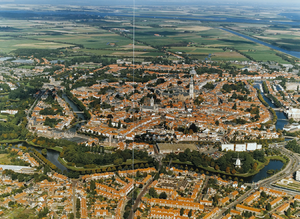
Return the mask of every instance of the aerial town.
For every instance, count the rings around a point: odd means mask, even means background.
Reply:
[[[131,7],[124,6],[74,6],[5,4],[0,7],[0,218],[93,219],[189,219],[300,218],[300,54],[297,41],[299,33],[298,23],[281,9],[274,12],[263,8],[224,6],[224,13],[214,6],[193,7],[189,6],[149,7],[138,6],[137,26],[131,15]],[[176,13],[179,17],[160,17],[164,15]],[[205,13],[205,18],[196,17]]]
[[[69,90],[90,111],[90,119],[73,133],[66,131],[76,120],[76,113],[59,93],[65,88],[52,77],[49,82],[43,85],[43,91],[37,94],[35,103],[28,112],[28,120],[27,129],[39,139],[40,136],[59,139],[69,135],[79,137],[89,133],[82,143],[87,148],[100,145],[118,150],[134,149],[146,151],[148,155],[161,162],[169,154],[184,154],[187,150],[203,152],[210,150],[209,142],[218,142],[216,149],[206,154],[216,160],[224,155],[226,151],[247,152],[265,149],[276,143],[268,144],[269,140],[277,140],[284,137],[283,130],[295,126],[298,119],[297,105],[299,94],[283,88],[281,81],[299,78],[296,74],[289,74],[284,70],[270,73],[258,63],[246,63],[249,67],[235,75],[230,74],[216,63],[161,65],[148,63],[134,66],[130,64],[114,64],[104,67],[105,74],[117,75],[124,74],[124,70],[130,71],[134,67],[138,70],[143,70],[143,77],[154,77],[145,83],[135,82],[117,82],[109,83],[104,80],[92,85]],[[277,218],[285,218],[280,215],[291,215],[297,211],[300,198],[296,191],[286,191],[269,182],[270,178],[263,179],[256,183],[245,181],[237,175],[212,174],[208,171],[177,165],[171,161],[164,167],[164,171],[142,164],[131,170],[130,166],[109,171],[85,171],[91,174],[80,174],[79,179],[73,179],[49,169],[40,166],[42,160],[34,154],[26,152],[28,148],[21,146],[14,147],[3,144],[2,149],[29,164],[31,167],[16,168],[11,171],[2,169],[1,205],[3,209],[0,214],[6,215],[11,208],[23,206],[29,209],[34,209],[34,213],[52,218],[125,218],[129,217],[140,218],[251,218],[266,216]],[[264,105],[259,96],[267,92],[275,97],[281,105],[279,110],[285,113],[293,122],[282,130],[275,128],[274,117],[268,106]],[[275,178],[279,185],[299,184],[291,172]],[[19,179],[29,174],[45,173],[43,180],[33,178],[27,183]],[[95,69],[75,79],[71,76],[69,80],[79,81],[94,74],[100,69]],[[237,172],[244,161],[238,158],[233,163]],[[46,111],[59,110],[58,114],[49,115]],[[7,83],[13,90],[16,85],[6,82],[4,78],[2,83]],[[214,73],[199,73],[199,69],[204,69]],[[56,124],[46,123],[50,119],[57,120]],[[194,144],[200,141],[208,142],[207,145]],[[7,111],[5,113],[16,114],[17,110]],[[69,70],[63,67],[57,74]],[[286,167],[291,166],[292,157]],[[50,101],[52,94],[58,94]],[[132,199],[135,209],[132,213]]]

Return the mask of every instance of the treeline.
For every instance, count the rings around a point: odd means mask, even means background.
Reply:
[[[32,49],[28,48],[24,49],[25,48],[20,48],[13,51],[13,53],[17,56],[24,56],[28,57],[33,55],[36,58],[41,58],[48,57],[51,53],[51,56],[59,56],[61,52],[61,50],[59,49]]]
[[[91,153],[90,151],[90,147],[88,147],[84,145],[72,145],[74,146],[63,147],[63,151],[60,153],[60,157],[65,159],[66,161],[70,163],[74,163],[77,167],[83,167],[87,165],[99,165],[101,166],[113,164],[115,165],[119,165],[125,162],[129,159],[132,159],[132,151],[127,149],[123,151],[119,150],[118,150],[114,153]],[[134,159],[149,163],[153,163],[153,158],[149,156],[147,152],[146,151],[142,151],[134,150]]]
[[[41,154],[35,149],[31,149],[36,156],[40,159],[47,165],[52,169],[55,170],[59,169],[53,164],[53,163],[48,160]],[[34,157],[33,155],[32,157]]]
[[[264,93],[265,93],[269,94],[269,90],[265,81],[263,81],[262,85]]]
[[[278,107],[282,107],[282,105],[276,97],[270,94],[268,94],[268,98],[272,100],[273,100],[275,106]]]
[[[211,74],[218,73],[216,74],[221,74],[222,72],[222,70],[213,68],[203,67],[198,68],[196,70],[197,74],[201,75],[206,73]]]
[[[91,117],[90,112],[88,111],[81,101],[76,98],[69,90],[66,90],[66,94],[70,100],[74,102],[78,107],[78,108],[84,112],[84,116],[88,121]]]
[[[290,150],[296,153],[300,153],[300,147],[296,140],[295,139],[293,140],[288,142],[286,146],[285,147]]]
[[[117,59],[115,58],[110,58],[102,56],[91,56],[89,57],[76,57],[71,59],[70,61],[66,60],[65,63],[66,66],[73,65],[75,65],[77,63],[89,62],[98,63],[102,63],[103,67],[104,66],[112,64],[115,64]]]
[[[296,63],[295,59],[291,58],[284,54],[280,53],[278,53],[274,54],[280,57],[284,60],[294,65]]]

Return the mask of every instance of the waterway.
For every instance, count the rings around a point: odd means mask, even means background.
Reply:
[[[281,111],[275,111],[278,119],[277,120],[276,125],[275,123],[276,130],[278,129],[282,130],[284,126],[288,124],[288,119],[285,114]],[[264,95],[265,94],[261,92],[261,94],[264,100],[268,103],[270,107],[274,108],[278,108],[271,102],[271,100]],[[259,84],[254,84],[254,88],[258,88],[259,90]]]
[[[65,171],[69,172],[69,170],[63,165],[58,161],[58,158],[60,154],[60,152],[54,150],[48,149],[47,150],[47,154],[46,159],[53,163],[53,164],[58,167],[57,168],[61,170],[62,172]],[[33,148],[37,150],[40,154],[43,148],[37,147],[36,147],[29,145],[25,142],[26,143],[21,143],[17,144],[18,148],[20,146],[25,146],[29,148]]]
[[[219,28],[223,30],[231,33],[244,38],[249,40],[260,44],[266,46],[270,48],[287,54],[293,56],[297,58],[300,58],[300,52],[286,50],[281,48],[268,43],[262,41],[252,37],[236,32],[228,29],[223,28]]]
[[[72,110],[76,112],[77,111],[81,111],[68,97],[66,94],[63,94],[62,97],[69,105],[72,109]],[[84,123],[84,122],[80,123],[79,123],[73,127],[68,130],[71,132],[76,132],[76,130],[80,128]],[[83,114],[84,113],[76,113],[78,117],[79,120],[85,120],[85,118]]]
[[[281,170],[281,169],[283,166],[283,162],[278,160],[271,160],[268,165],[266,165],[262,170],[261,168],[260,172],[255,175],[248,178],[244,181],[252,183],[253,182],[257,182],[261,180],[270,176],[267,172],[267,171],[272,169],[275,170]]]

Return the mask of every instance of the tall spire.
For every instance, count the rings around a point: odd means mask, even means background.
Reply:
[[[191,99],[194,99],[194,86],[193,77],[191,77],[189,88],[189,95]]]

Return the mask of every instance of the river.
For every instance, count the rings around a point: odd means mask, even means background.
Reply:
[[[68,97],[66,94],[63,94],[62,97],[69,105],[72,109],[72,110],[76,112],[77,111],[81,111]],[[71,132],[76,132],[76,130],[80,128],[84,123],[79,123],[73,127],[68,130]],[[84,113],[76,113],[80,121],[81,120],[85,120],[85,118],[83,114]]]
[[[228,29],[223,28],[219,28],[223,30],[231,33],[244,38],[249,40],[260,44],[266,46],[270,48],[287,54],[293,56],[297,58],[300,58],[300,52],[286,50],[281,48],[268,43],[262,41],[252,37],[236,32]]]

